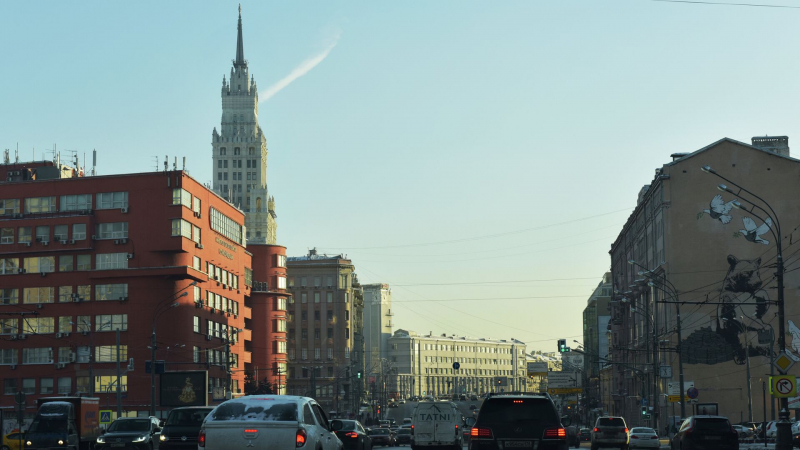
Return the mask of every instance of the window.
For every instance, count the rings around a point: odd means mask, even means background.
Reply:
[[[6,215],[17,214],[20,212],[19,207],[19,199],[0,199],[0,215]]]
[[[172,219],[172,236],[182,236],[191,239],[192,237],[192,227],[191,223],[185,220],[181,219]]]
[[[23,379],[22,388],[22,392],[26,394],[35,394],[36,391],[35,386],[36,381],[35,378],[25,378]]]
[[[301,360],[307,360],[308,358],[307,352],[307,348],[302,348],[301,351]]]
[[[90,389],[90,380],[88,376],[77,376],[76,379],[76,393],[88,393]]]
[[[193,362],[198,363],[200,363],[200,348],[196,346],[193,346]]]
[[[51,256],[52,257],[40,257],[24,258],[24,268],[27,273],[50,273],[55,272],[55,257]]]
[[[18,390],[17,379],[15,378],[8,378],[4,379],[4,394],[8,395],[9,394],[14,394],[19,391]],[[0,350],[1,353],[4,350]]]
[[[328,360],[332,360],[333,358],[333,348],[328,348],[327,351],[327,358]],[[331,367],[328,368],[331,369],[331,373],[333,368]],[[331,375],[332,377],[332,372]]]
[[[119,384],[116,376],[95,376],[95,392],[99,393],[102,392],[117,392],[117,388],[122,392],[127,392],[127,375],[122,375],[119,380]],[[86,388],[88,392],[88,386]]]
[[[69,377],[58,377],[58,394],[70,394],[71,392],[72,379]]]
[[[18,273],[18,258],[0,258],[0,275],[11,274]]]
[[[18,319],[14,318],[4,318],[0,320],[0,334],[8,335],[9,334],[18,334]]]
[[[201,201],[198,197],[194,197],[193,202],[193,206],[192,208],[194,213],[200,214],[201,212]]]
[[[286,278],[287,277],[279,276],[277,278],[277,285],[278,289],[286,289]]]
[[[277,353],[279,353],[283,354],[287,353],[287,346],[285,341],[278,341],[277,344]]]
[[[315,328],[314,331],[314,339],[316,340],[320,340],[320,330],[319,328]]]
[[[280,318],[277,322],[277,331],[280,332],[286,332],[286,320],[282,320]]]
[[[60,255],[59,258],[59,272],[68,272],[73,271],[73,255]]]
[[[350,358],[350,351],[349,347],[345,347],[344,351],[345,353],[345,358],[348,359]]]
[[[334,335],[333,328],[329,328],[331,327],[327,328],[327,338],[329,339],[333,339]]]
[[[331,288],[332,286],[333,288],[333,278],[332,276],[328,276],[327,279],[327,287]]]
[[[287,305],[286,298],[277,298],[277,310],[281,311],[285,311],[287,309]]]
[[[328,310],[327,313],[327,320],[329,321],[333,320],[333,312],[332,310]]]
[[[114,331],[118,330],[123,331],[127,331],[127,314],[117,314],[113,315],[97,315],[95,325],[96,326],[95,331]]]
[[[320,321],[320,311],[314,311],[314,319],[318,321],[319,319]]]
[[[0,291],[0,305],[5,305],[18,304],[18,300],[19,292],[17,288],[2,288]]]
[[[111,345],[107,346],[95,346],[95,362],[117,362],[117,345]],[[119,361],[124,362],[128,360],[127,353],[127,345],[120,345],[119,348],[120,357]]]
[[[307,285],[307,278],[305,277],[301,277],[301,287],[306,287]]]
[[[73,325],[71,316],[62,316],[58,318],[58,331],[62,333],[69,333],[73,331]]]
[[[187,191],[183,189],[173,189],[172,205],[182,205],[189,208],[192,208],[192,195]]]
[[[48,197],[43,197],[25,198],[25,214],[56,212],[56,196],[50,196]]]
[[[55,391],[53,391],[54,385],[54,379],[52,378],[41,378],[40,381],[40,393],[43,394],[51,394]]]
[[[202,269],[201,260],[199,257],[195,256],[193,258],[193,268],[199,271],[203,270]]]
[[[91,270],[91,255],[77,255],[77,266],[76,271],[87,271]]]
[[[18,242],[21,243],[30,243],[31,241],[32,235],[32,231],[31,227],[19,227],[18,232]]]
[[[111,192],[109,193],[100,193],[96,194],[96,209],[107,209],[128,208],[128,192]]]
[[[111,253],[107,254],[96,254],[96,261],[95,266],[97,270],[126,269],[128,265],[127,253]]]
[[[115,284],[95,285],[95,301],[118,300],[127,299],[128,295],[128,285],[125,283],[121,284]]]
[[[50,231],[50,227],[48,226],[37,226],[36,229],[36,241],[39,242],[49,242]]]
[[[321,359],[320,353],[320,349],[319,348],[315,348],[314,351],[314,359],[317,360]]]
[[[211,208],[211,228],[237,244],[244,245],[245,243],[243,239],[242,225],[213,208]]]
[[[52,348],[23,348],[22,353],[22,364],[53,364],[53,355]]]
[[[198,333],[200,333],[201,332],[200,327],[200,318],[197,316],[193,316],[193,332]]]
[[[91,210],[91,194],[81,194],[77,195],[67,195],[61,196],[60,203],[60,211],[89,210]]]
[[[14,228],[2,228],[0,231],[0,244],[14,244]]]
[[[65,241],[69,239],[69,226],[65,224],[60,225],[55,225],[54,230],[54,235],[53,239],[57,241]]]
[[[301,337],[303,340],[307,340],[308,336],[308,330],[306,329],[302,329],[301,332]]]
[[[193,241],[197,243],[201,243],[201,230],[198,226],[193,226]]]
[[[349,293],[347,292],[345,292],[344,297],[345,301],[344,299],[345,304],[348,304],[349,302]]]
[[[34,318],[27,318],[23,320],[22,334],[49,334],[55,332],[54,323],[54,317],[36,317]]]
[[[305,304],[306,302],[307,304],[307,293],[303,292],[302,294],[301,292],[301,303]]]
[[[7,365],[18,364],[18,349],[9,349],[0,349],[0,364]]]
[[[320,303],[320,293],[318,292],[314,292],[314,303]]]
[[[348,339],[350,338],[350,330],[349,328],[345,328],[345,338]]]
[[[33,288],[24,288],[24,298],[23,302],[26,304],[53,303],[54,297],[54,287],[35,287]]]
[[[97,239],[115,239],[128,238],[128,222],[117,222],[115,223],[102,223],[97,225]]]
[[[347,287],[347,275],[340,275],[340,288],[342,289],[346,289]]]
[[[332,292],[328,292],[327,291],[326,296],[327,303],[332,303],[333,301],[333,294]]]

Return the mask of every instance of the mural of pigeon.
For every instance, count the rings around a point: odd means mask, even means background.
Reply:
[[[738,231],[744,236],[747,241],[768,245],[769,241],[762,239],[761,236],[770,230],[772,223],[771,219],[768,217],[763,225],[757,227],[755,222],[749,217],[744,217],[743,220],[744,229]]]
[[[792,340],[789,346],[795,352],[786,352],[794,361],[800,361],[800,342],[800,328],[797,327],[792,320],[788,321],[789,328],[788,330],[792,337]]]
[[[717,219],[724,224],[728,224],[732,221],[732,217],[729,213],[733,207],[733,202],[735,201],[724,202],[722,195],[717,195],[710,201],[710,209],[706,209],[700,214],[704,213],[708,214],[713,219]]]

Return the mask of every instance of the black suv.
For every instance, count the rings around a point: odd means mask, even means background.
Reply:
[[[161,432],[160,439],[159,450],[196,450],[197,446],[197,438],[204,419],[210,411],[214,409],[213,407],[183,407],[173,409],[170,413]]]
[[[566,427],[570,425],[569,419],[561,419],[551,398],[546,394],[512,393],[489,394],[482,404],[478,413],[477,419],[470,417],[466,418],[466,425],[471,427],[469,450],[495,450],[515,448],[545,450],[568,450]]]
[[[732,427],[727,417],[706,415],[690,416],[684,421],[679,430],[671,440],[671,448],[676,449],[691,450],[695,449],[720,450],[738,450],[739,446],[738,441],[738,433]]]

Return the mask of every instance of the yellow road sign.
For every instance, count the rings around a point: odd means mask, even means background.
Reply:
[[[671,395],[669,396],[668,397],[668,401],[671,403],[675,403],[680,402],[680,395]]]
[[[779,355],[775,360],[773,364],[784,374],[794,365],[794,361],[784,352]]]
[[[550,395],[571,394],[578,393],[582,393],[582,388],[551,388],[547,390]]]
[[[793,375],[790,376],[786,375],[772,376],[772,385],[773,397],[780,398],[796,397],[797,393],[796,377]]]

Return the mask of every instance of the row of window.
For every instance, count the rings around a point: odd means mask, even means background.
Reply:
[[[301,348],[301,360],[308,360],[309,348]],[[314,360],[321,360],[321,348],[314,348],[313,351],[314,356]],[[296,356],[294,347],[289,349],[288,358],[290,360],[295,360]],[[327,348],[327,353],[326,355],[328,360],[333,360],[334,356],[333,353],[333,348]],[[350,350],[348,346],[344,350],[345,359],[350,359]]]
[[[246,159],[246,168],[259,168],[259,159]],[[228,169],[228,159],[218,159],[217,169]],[[231,161],[231,168],[242,168],[242,159],[235,159]],[[223,153],[223,149],[220,149],[220,156],[225,156],[225,153]]]
[[[334,314],[332,310],[326,311],[327,315],[327,320],[331,322],[334,318]],[[321,312],[315,309],[314,314],[314,320],[318,321],[321,320]],[[301,320],[306,321],[308,318],[308,311],[301,311]],[[345,311],[345,321],[349,321],[349,317],[350,313],[349,311]],[[290,322],[294,319],[293,315],[290,316]]]
[[[193,332],[203,334],[217,338],[227,339],[235,343],[239,340],[238,336],[239,330],[224,323],[219,323],[211,320],[207,320],[205,330],[202,327],[202,322],[199,316],[193,316]]]
[[[350,279],[347,274],[341,274],[339,277],[339,282],[338,289],[346,289],[350,286],[348,283]],[[323,277],[319,276],[313,276],[313,287],[321,289]],[[325,288],[334,288],[334,276],[327,276],[325,282],[326,280]],[[309,287],[308,282],[310,277],[298,277],[300,282],[299,287]],[[278,267],[286,267],[286,257],[283,255],[279,255],[278,263]],[[295,282],[295,277],[290,277],[288,281],[289,287],[296,287]]]
[[[91,270],[91,254],[83,255],[60,255],[58,258],[58,266],[56,266],[56,256],[42,256],[23,258],[22,266],[19,265],[20,261],[19,258],[0,258],[0,275],[8,275],[20,273],[55,273],[57,268],[59,272],[86,271]],[[111,253],[109,254],[95,254],[95,270],[103,270],[126,269],[128,266],[129,253]]]
[[[328,327],[326,335],[327,339],[334,339],[334,330],[332,327]],[[320,340],[321,336],[321,328],[314,328],[314,340]],[[308,329],[301,329],[301,340],[308,340]],[[285,331],[285,321],[279,320],[278,325],[278,331]],[[288,339],[295,339],[295,330],[291,329],[288,333]],[[283,322],[283,329],[281,329],[281,322]]]
[[[192,194],[184,189],[177,188],[173,189],[172,196],[172,205],[181,205],[186,207],[190,209],[194,212],[200,214],[202,205],[201,199],[195,196],[193,198]]]
[[[180,236],[185,237],[199,244],[201,243],[201,229],[198,227],[183,219],[172,219],[171,224],[171,236]]]
[[[55,295],[58,294],[58,302],[62,303],[86,301],[92,300],[92,285],[80,285],[76,286],[42,287],[22,288],[22,304],[55,303]],[[94,286],[94,301],[124,300],[128,298],[128,286],[126,282],[117,284],[102,284]],[[0,288],[0,305],[14,305],[19,304],[20,296],[20,288]]]
[[[25,198],[24,202],[19,199],[0,199],[0,215],[4,215],[19,214],[21,203],[25,214],[49,213],[60,211],[77,211],[97,209],[97,210],[110,209],[119,209],[128,207],[128,192],[111,192],[107,193],[96,193],[95,207],[92,209],[92,194],[65,195],[60,197],[60,202],[57,202],[57,196],[51,196]]]
[[[224,350],[214,349],[202,349],[194,345],[193,350],[193,362],[200,364],[204,362],[201,359],[201,355],[205,354],[205,363],[209,365],[216,365],[225,366],[225,356],[226,352]],[[239,355],[234,353],[230,353],[230,358],[228,362],[231,368],[239,368]]]
[[[15,240],[15,228],[4,228],[0,229],[0,244],[27,243],[31,243],[34,237],[36,242],[64,241],[71,240],[86,240],[86,224],[72,224],[72,233],[70,236],[68,224],[53,225],[53,229],[52,240],[50,232],[51,227],[47,225],[32,227],[19,227],[17,230],[17,239]],[[93,238],[98,240],[117,239],[121,239],[128,238],[128,222],[114,222],[97,224]]]
[[[54,349],[49,347],[44,347],[40,348],[23,348],[21,352],[14,348],[0,348],[0,365],[15,365],[20,364],[19,353],[21,353],[21,365],[52,364],[55,362],[54,355]],[[111,345],[107,346],[94,346],[94,362],[104,363],[107,362],[123,362],[128,360],[127,353],[127,345]],[[73,353],[71,347],[59,347],[57,350],[58,362],[64,364],[73,362],[84,363],[88,363],[92,352],[90,347],[78,347],[78,353]],[[119,352],[119,358],[116,357]]]
[[[213,263],[207,262],[206,265],[206,273],[224,286],[229,286],[235,289],[239,289],[239,279],[238,275],[236,275],[226,270],[214,265]],[[198,267],[195,267],[199,270],[202,270]],[[199,261],[194,261],[197,263]]]
[[[423,344],[423,350],[444,351],[462,352],[485,353],[508,354],[512,354],[512,348],[500,347],[466,346],[461,345],[439,344]]]
[[[56,317],[10,318],[0,318],[0,335],[33,334],[70,333],[74,331],[81,332],[92,331],[92,316],[77,316],[77,320],[73,321],[73,316],[60,316]],[[100,332],[117,330],[126,331],[128,326],[128,314],[113,314],[111,315],[95,315],[95,331]]]
[[[6,378],[4,381],[4,395],[13,395],[20,391],[26,394],[70,394],[74,392],[72,387],[73,381],[73,377],[59,377],[57,378],[45,377],[38,379],[38,390],[37,388],[37,378],[22,378],[21,381],[16,378]],[[116,392],[116,376],[95,376],[95,392],[99,393],[106,392]],[[80,376],[75,378],[76,386],[74,393],[89,393],[89,376]],[[122,393],[127,391],[127,376],[122,376],[120,385]]]
[[[513,376],[513,370],[499,370],[477,369],[463,369],[455,370],[451,368],[425,368],[425,374],[442,374],[440,375],[451,374],[486,376],[509,375]]]
[[[234,220],[214,208],[211,208],[211,229],[221,234],[232,241],[243,246],[245,245],[244,239],[243,226]]]
[[[231,172],[231,181],[243,181],[243,172]],[[246,172],[246,181],[258,181],[258,172]],[[218,172],[218,181],[228,181],[228,172]],[[249,161],[248,162],[248,168],[250,168]],[[250,186],[250,184],[247,185]],[[238,190],[241,191],[241,189]]]

